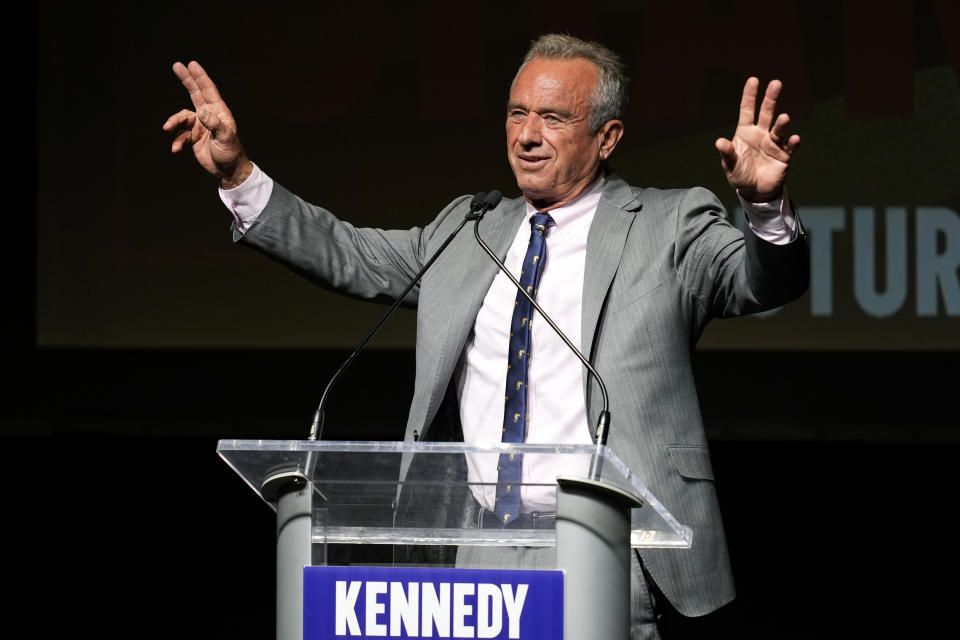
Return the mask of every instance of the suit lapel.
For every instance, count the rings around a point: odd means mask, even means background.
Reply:
[[[481,305],[498,271],[498,267],[476,242],[475,238],[470,238],[473,249],[465,270],[461,275],[463,283],[476,282],[476,286],[468,286],[464,289],[469,292],[458,308],[455,321],[450,323],[451,333],[447,336],[453,340],[445,343],[453,345],[457,358],[460,353],[468,335],[474,324]],[[480,224],[480,236],[501,261],[505,260],[508,251],[522,222],[524,207],[524,199],[515,199],[487,214]],[[464,231],[473,236],[472,223]]]
[[[426,414],[428,423],[442,401],[446,391],[447,383],[452,375],[464,345],[474,324],[481,305],[498,271],[496,265],[471,236],[469,240],[471,248],[457,263],[457,272],[451,275],[453,284],[449,293],[449,299],[457,301],[449,308],[449,322],[444,323],[438,343],[442,350],[438,359],[432,391]],[[519,198],[504,202],[501,206],[486,215],[480,224],[480,236],[495,254],[503,261],[523,220],[524,200]],[[473,224],[469,223],[461,232],[473,236]]]
[[[609,174],[599,205],[588,234],[584,279],[582,311],[582,350],[588,359],[592,358],[593,343],[605,299],[619,265],[629,230],[641,205],[630,187],[615,174]],[[586,371],[584,379],[586,385]]]

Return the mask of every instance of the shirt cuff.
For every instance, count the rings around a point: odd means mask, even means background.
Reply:
[[[785,187],[780,198],[766,202],[751,202],[738,195],[749,227],[758,237],[768,242],[780,245],[787,244],[795,240],[798,234],[798,224],[788,196]]]
[[[230,189],[219,189],[219,194],[222,201],[234,217],[237,229],[241,234],[246,232],[266,207],[272,192],[274,181],[254,164],[252,173],[239,185]]]

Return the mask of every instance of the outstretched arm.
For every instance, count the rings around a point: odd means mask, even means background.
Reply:
[[[227,189],[235,187],[244,181],[253,170],[253,165],[246,155],[239,138],[235,119],[220,95],[216,86],[198,62],[192,60],[188,66],[176,61],[172,69],[188,92],[194,109],[184,109],[168,118],[162,129],[176,133],[170,149],[174,153],[179,153],[185,145],[190,145],[199,164],[207,171],[218,178],[221,188]]]
[[[793,155],[800,143],[800,136],[788,132],[790,120],[787,114],[776,115],[776,105],[783,84],[776,80],[770,81],[757,114],[759,80],[751,77],[744,86],[738,123],[732,139],[718,138],[715,144],[729,183],[740,195],[752,232],[741,234],[732,228],[721,213],[723,208],[713,195],[701,190],[690,190],[678,207],[678,231],[679,267],[687,287],[693,292],[708,317],[729,317],[768,309],[793,300],[806,290],[809,273],[807,246],[788,201],[784,200],[787,173]],[[758,211],[768,206],[775,211]]]
[[[778,80],[773,80],[768,85],[757,116],[756,110],[759,82],[758,78],[752,77],[746,81],[741,101],[738,124],[732,139],[720,138],[716,140],[715,145],[721,156],[721,163],[729,183],[746,201],[765,202],[779,198],[782,194],[788,168],[793,155],[800,143],[800,136],[789,134],[790,117],[784,112],[775,118],[777,101],[783,84]]]

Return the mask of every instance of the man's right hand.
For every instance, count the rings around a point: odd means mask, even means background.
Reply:
[[[179,153],[187,143],[191,145],[196,158],[201,166],[219,179],[221,188],[228,189],[238,186],[253,172],[253,165],[244,152],[238,135],[236,122],[213,82],[198,62],[192,61],[186,66],[177,61],[173,66],[174,72],[188,92],[195,110],[184,109],[168,118],[162,127],[166,131],[172,131],[176,134],[171,147],[172,153]]]

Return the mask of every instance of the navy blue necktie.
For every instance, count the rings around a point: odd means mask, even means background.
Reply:
[[[518,290],[511,323],[505,396],[505,405],[502,438],[503,443],[522,443],[525,439],[528,414],[527,399],[527,376],[531,337],[530,321],[533,309],[529,301]],[[514,454],[501,454],[498,466],[498,481],[494,513],[500,522],[506,525],[520,516],[520,486],[522,470],[522,456]],[[535,297],[546,258],[546,229],[553,221],[548,213],[536,213],[531,220],[531,234],[527,252],[522,265],[519,280],[520,284],[531,296]]]

